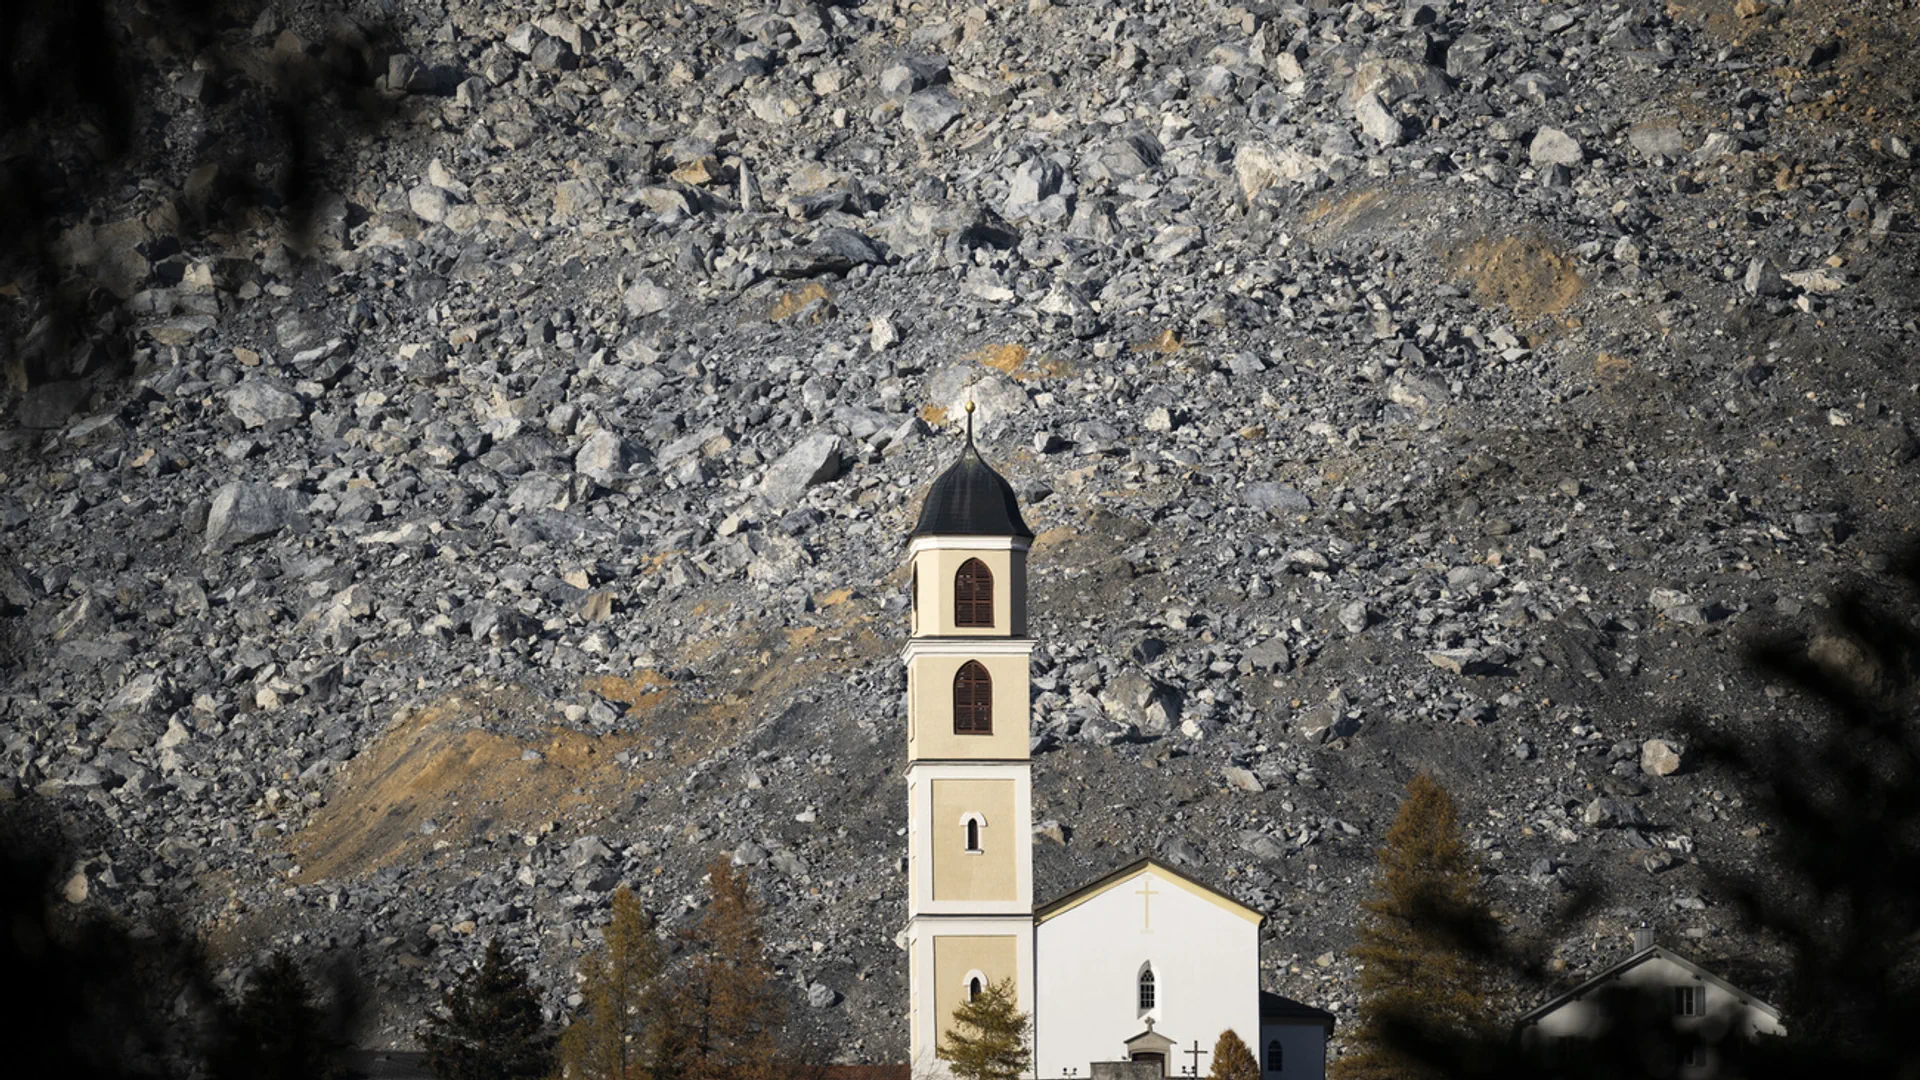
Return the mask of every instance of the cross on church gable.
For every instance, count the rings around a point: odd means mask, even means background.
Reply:
[[[1136,894],[1142,897],[1143,902],[1142,913],[1143,919],[1142,932],[1151,932],[1151,900],[1154,895],[1161,895],[1152,889],[1152,879],[1150,875],[1142,875],[1140,889],[1136,890]]]

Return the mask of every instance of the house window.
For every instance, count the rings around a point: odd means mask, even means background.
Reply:
[[[1694,986],[1674,987],[1675,1014],[1681,1016],[1701,1016],[1705,1014],[1704,1003],[1704,987]]]
[[[1157,995],[1155,976],[1150,967],[1142,970],[1138,982],[1138,1009],[1143,1013],[1152,1010],[1156,1007]]]
[[[967,818],[965,824],[966,851],[970,853],[979,853],[983,850],[980,843],[980,818],[974,816]]]
[[[992,681],[987,669],[977,661],[970,660],[963,664],[956,675],[954,685],[954,718],[953,729],[956,734],[992,735]]]
[[[1278,1039],[1269,1041],[1266,1050],[1266,1071],[1272,1073],[1279,1073],[1283,1071],[1283,1048],[1281,1043]]]
[[[960,566],[955,579],[955,625],[961,627],[990,627],[994,626],[993,579],[990,569],[979,559],[970,558]]]

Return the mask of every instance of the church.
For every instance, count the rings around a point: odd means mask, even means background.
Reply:
[[[1321,1080],[1333,1015],[1260,989],[1260,913],[1180,872],[1143,858],[1039,906],[1033,899],[1029,658],[1035,643],[1027,624],[1027,557],[1033,538],[1011,486],[980,457],[970,425],[959,459],[932,483],[909,541],[911,636],[901,654],[907,671],[908,922],[899,939],[909,955],[911,1071],[916,1080],[949,1075],[937,1052],[956,1007],[995,982],[1012,980],[1019,1008],[1032,1018],[1033,1074],[1036,1078],[1206,1076],[1215,1041],[1224,1030],[1235,1031],[1259,1059],[1263,1080]]]

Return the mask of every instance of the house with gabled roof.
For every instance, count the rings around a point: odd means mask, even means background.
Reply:
[[[1707,1080],[1722,1075],[1731,1039],[1750,1041],[1786,1035],[1781,1011],[1683,955],[1658,944],[1651,929],[1635,929],[1633,952],[1590,978],[1524,1014],[1517,1023],[1518,1037],[1548,1065],[1579,1055],[1581,1044],[1607,1038],[1627,1006],[1635,1006],[1639,1023],[1651,1017],[1664,1016],[1670,1026],[1673,1075],[1686,1080]]]

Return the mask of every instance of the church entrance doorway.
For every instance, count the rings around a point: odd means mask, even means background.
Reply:
[[[1132,1054],[1130,1060],[1136,1063],[1149,1064],[1159,1070],[1161,1074],[1165,1076],[1165,1054],[1158,1052],[1141,1051]]]

